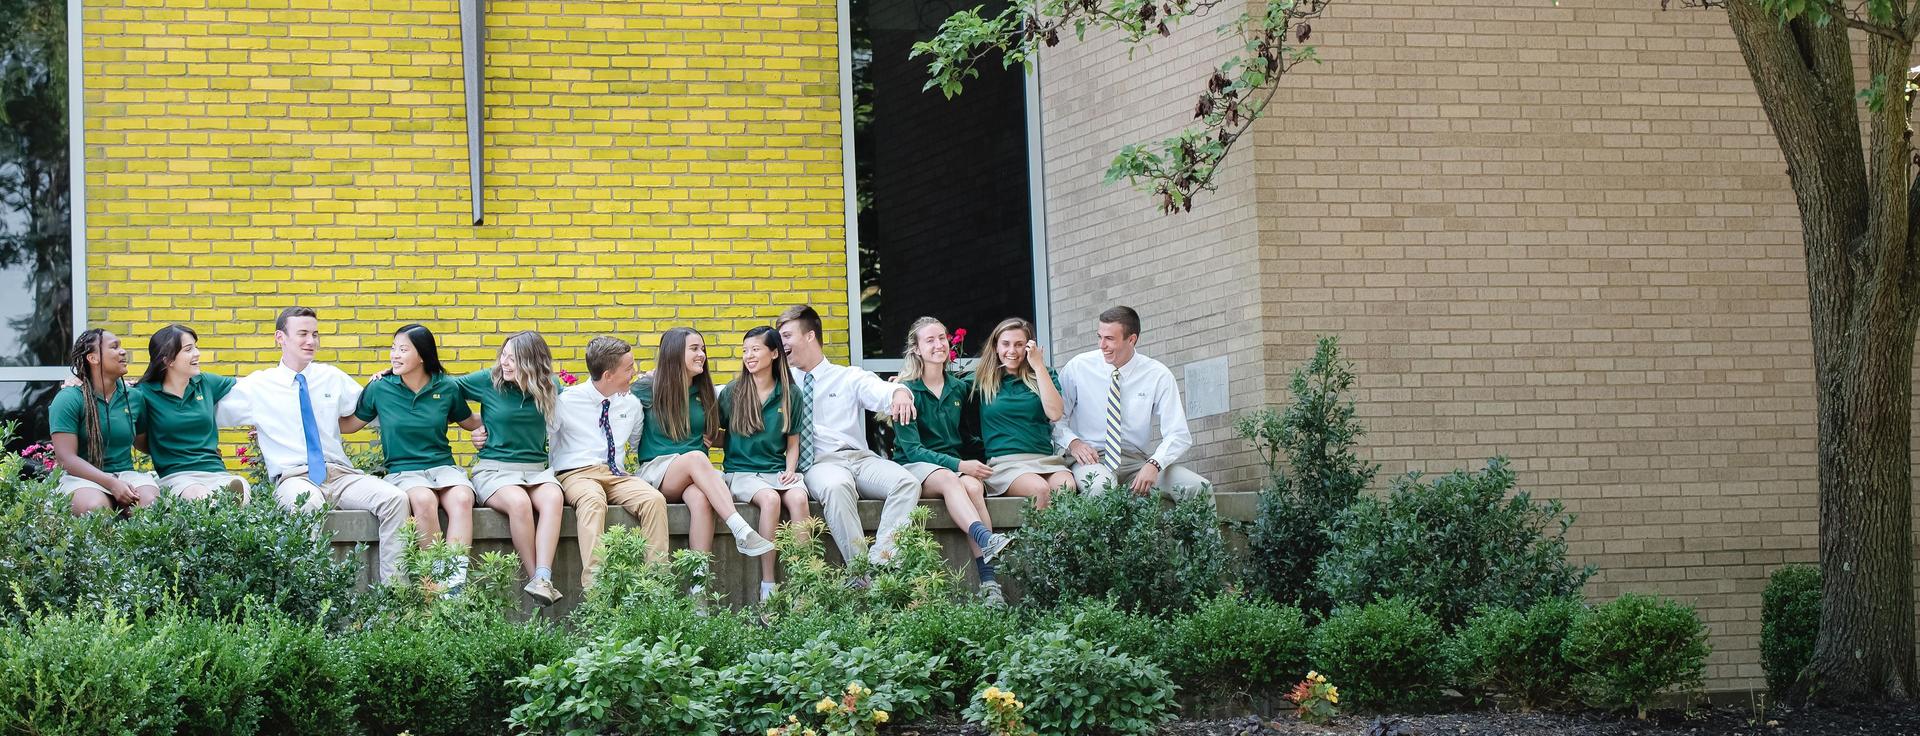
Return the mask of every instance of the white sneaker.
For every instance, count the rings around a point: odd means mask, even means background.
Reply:
[[[774,545],[751,529],[746,529],[743,534],[738,534],[734,536],[736,548],[741,554],[751,557],[759,557],[775,550]]]
[[[990,581],[980,584],[980,594],[984,604],[988,607],[999,608],[1006,606],[1006,601],[1000,584],[996,581]]]
[[[985,562],[991,564],[998,555],[1013,541],[1013,537],[1002,533],[991,533],[987,544],[982,549],[982,557]]]
[[[543,606],[552,604],[560,599],[562,595],[552,584],[548,579],[535,578],[522,589],[531,596]]]

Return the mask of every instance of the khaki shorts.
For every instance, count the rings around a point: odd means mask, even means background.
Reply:
[[[924,485],[928,477],[934,473],[947,468],[937,464],[920,462],[902,463],[903,468],[913,475],[916,480]]]
[[[993,469],[993,473],[985,482],[985,495],[990,497],[1004,495],[1019,476],[1031,473],[1044,477],[1061,472],[1071,472],[1072,467],[1066,457],[1057,455],[1025,454],[1015,454],[990,459],[988,463]]]
[[[90,489],[99,491],[111,497],[111,493],[98,483],[69,474],[62,474],[56,491],[69,496],[79,489]],[[155,487],[159,485],[151,474],[138,471],[122,471],[110,475],[133,488],[149,486]]]
[[[805,491],[804,477],[797,472],[795,481],[786,485],[779,482],[780,473],[753,473],[737,472],[724,475],[734,501],[738,503],[750,503],[760,490],[773,490],[778,496],[782,491],[796,489]]]
[[[460,468],[448,465],[419,470],[390,473],[384,477],[390,484],[404,491],[414,488],[425,488],[436,491],[444,490],[456,487],[472,487],[472,482]]]
[[[180,488],[197,485],[217,493],[224,488],[239,496],[243,504],[250,499],[250,484],[242,477],[229,473],[197,471],[184,471],[169,474],[159,479],[159,487],[164,491],[176,494]]]
[[[631,475],[642,480],[648,485],[657,489],[661,487],[670,465],[682,455],[663,455],[652,459],[643,464],[635,471]]]
[[[477,504],[484,505],[493,494],[503,488],[513,486],[532,487],[550,483],[560,485],[551,469],[540,463],[509,463],[493,460],[480,460],[473,465],[471,477]]]

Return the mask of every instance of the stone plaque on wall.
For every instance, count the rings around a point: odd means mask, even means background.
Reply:
[[[1185,366],[1185,402],[1189,419],[1224,413],[1229,410],[1229,395],[1228,356],[1220,356],[1214,358],[1190,363]]]

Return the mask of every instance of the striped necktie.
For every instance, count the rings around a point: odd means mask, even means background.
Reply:
[[[814,461],[815,448],[814,443],[813,404],[815,375],[808,373],[804,375],[800,390],[797,415],[799,427],[799,455],[797,469],[803,472],[810,468]]]
[[[1120,444],[1122,420],[1121,409],[1121,373],[1116,367],[1112,372],[1106,407],[1106,423],[1103,441],[1104,447],[1102,462],[1108,469],[1117,471],[1120,461]]]

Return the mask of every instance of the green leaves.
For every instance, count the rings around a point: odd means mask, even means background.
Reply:
[[[1356,607],[1341,608],[1320,624],[1313,634],[1312,657],[1315,667],[1357,705],[1375,708],[1418,708],[1438,699],[1445,670],[1444,645],[1445,637],[1439,622],[1413,601],[1395,597]]]
[[[1087,492],[1059,494],[1047,510],[1028,510],[1018,543],[1005,554],[1005,574],[1020,580],[1028,603],[1046,606],[1079,599],[1113,597],[1121,608],[1155,613],[1188,608],[1196,598],[1210,597],[1221,590],[1227,573],[1227,555],[1217,513],[1205,496],[1190,497],[1168,506],[1157,499],[1137,497],[1122,487],[1091,495]]]
[[[1574,684],[1590,704],[1601,707],[1634,709],[1642,720],[1657,696],[1670,690],[1698,687],[1709,651],[1706,630],[1693,608],[1670,600],[1629,593],[1589,613],[1573,626],[1564,645],[1566,658],[1578,671]]]
[[[1026,704],[1024,719],[1040,736],[1078,736],[1089,733],[1150,734],[1175,717],[1174,687],[1165,670],[1150,661],[1126,655],[1070,634],[1064,626],[1008,638],[1007,646],[990,658],[988,685],[1011,691]],[[986,721],[986,705],[975,696],[964,714],[968,720],[978,724]]]

